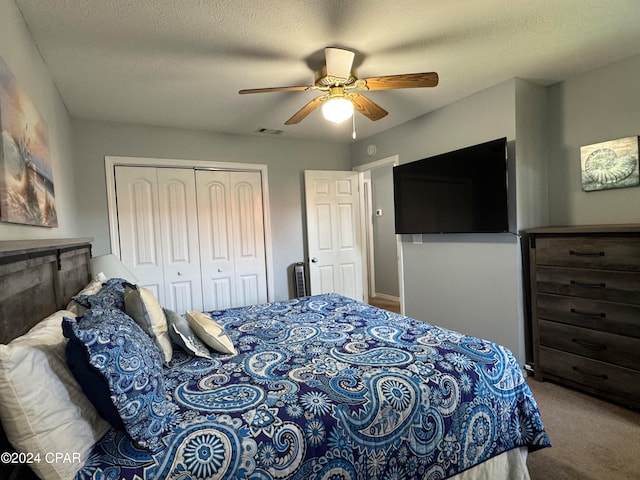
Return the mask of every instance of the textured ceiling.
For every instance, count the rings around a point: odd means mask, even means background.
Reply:
[[[336,46],[355,50],[358,77],[434,71],[439,72],[440,84],[434,88],[369,92],[365,94],[391,113],[375,123],[358,114],[355,121],[359,140],[516,76],[549,85],[640,52],[640,0],[349,0],[15,0],[72,117],[252,135],[259,128],[284,130],[280,137],[320,139],[337,142],[351,142],[351,122],[337,126],[325,121],[318,109],[298,125],[284,126],[284,122],[318,92],[288,92],[239,95],[239,89],[309,84],[314,82],[314,70],[324,62],[323,47]]]

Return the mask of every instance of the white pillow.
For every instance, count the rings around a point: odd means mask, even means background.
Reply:
[[[237,352],[230,338],[218,324],[208,315],[204,313],[195,311],[186,311],[186,317],[189,325],[199,338],[206,344],[212,348],[222,353],[233,354],[235,355]]]
[[[101,290],[103,283],[108,280],[106,276],[103,272],[99,272],[94,278],[91,282],[80,291],[77,295],[92,295],[97,293]],[[83,315],[87,308],[74,300],[72,300],[67,304],[66,309],[72,312],[78,316]]]
[[[111,427],[99,416],[68,368],[65,355],[66,340],[63,335],[61,325],[63,317],[76,318],[72,311],[61,310],[43,320],[24,335],[5,345],[0,345],[0,415],[8,440],[18,452],[40,454],[41,461],[29,465],[43,479],[72,479],[87,459],[93,446]],[[79,462],[47,462],[45,456],[52,452],[68,453],[71,459],[79,458]]]
[[[126,283],[124,300],[125,304],[125,313],[131,317],[145,331],[158,347],[162,353],[164,362],[169,363],[173,355],[173,348],[169,334],[167,322],[163,309],[154,295],[151,291],[143,287]]]

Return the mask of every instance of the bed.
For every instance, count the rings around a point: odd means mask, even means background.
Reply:
[[[512,354],[504,347],[358,302],[334,293],[292,300],[197,314],[198,318],[220,327],[231,346],[227,354],[208,346],[209,358],[186,351],[174,342],[169,362],[157,368],[164,389],[146,413],[134,415],[136,422],[148,413],[151,419],[143,425],[154,434],[153,441],[142,443],[126,428],[116,428],[93,416],[82,421],[97,423],[88,438],[95,438],[84,451],[68,451],[68,465],[26,463],[42,477],[41,467],[61,467],[48,478],[105,479],[382,479],[386,478],[427,479],[527,479],[526,453],[550,446],[533,397]],[[79,292],[93,277],[76,261],[72,291]],[[54,313],[54,326],[68,314],[57,312],[74,296],[66,294],[42,317]],[[20,337],[34,324],[30,320],[25,328],[0,327],[9,332],[1,342]],[[10,424],[12,412],[0,411],[4,424]],[[66,271],[56,253],[56,271]],[[3,316],[4,324],[15,323]]]

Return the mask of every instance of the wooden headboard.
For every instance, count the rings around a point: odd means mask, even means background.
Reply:
[[[0,343],[7,343],[26,332],[36,324],[57,310],[64,309],[72,297],[88,284],[91,279],[91,238],[41,240],[23,241],[0,241]],[[30,479],[36,478],[26,464],[16,464],[2,463],[0,467],[0,478],[17,479]],[[12,451],[4,432],[0,426],[0,452]]]
[[[0,241],[0,343],[6,343],[23,334],[38,322],[56,311],[65,307],[73,295],[82,289],[91,280],[91,238],[70,239],[15,241]]]

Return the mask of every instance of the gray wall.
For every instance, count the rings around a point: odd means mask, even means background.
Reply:
[[[383,294],[395,297],[400,297],[397,256],[397,245],[394,221],[394,208],[392,166],[388,165],[374,169],[370,171],[372,193],[374,260],[375,268],[375,282],[376,294]],[[382,215],[377,217],[375,213],[377,209],[382,209]]]
[[[1,0],[0,5],[0,55],[11,70],[21,88],[25,92],[48,126],[50,141],[50,156],[54,180],[56,207],[59,227],[49,228],[0,223],[0,240],[15,240],[41,238],[61,238],[77,236],[76,198],[74,192],[74,172],[72,166],[72,134],[70,118],[62,102],[19,11],[12,0]]]
[[[403,236],[404,302],[407,315],[465,333],[496,341],[510,348],[520,360],[524,360],[524,342],[519,270],[519,244],[516,236],[508,234],[462,235],[422,235],[423,244],[413,244],[411,236]],[[479,93],[366,140],[352,145],[352,161],[356,166],[398,153],[401,164],[504,136],[513,144],[516,130],[516,86],[518,82],[514,79]],[[367,145],[374,143],[377,147],[376,159],[367,155]]]
[[[516,172],[515,179],[510,178],[511,183],[515,182],[515,192],[511,191],[515,196],[516,205],[515,220],[518,233],[524,229],[548,224],[549,220],[548,187],[548,112],[547,89],[524,80],[516,79],[516,119],[517,157],[514,168]]]
[[[580,146],[592,144],[640,134],[640,54],[627,59],[549,87],[549,179],[550,219],[552,224],[561,225],[628,223],[640,223],[640,187],[589,192],[583,192],[581,188],[580,157]]]
[[[235,136],[202,131],[192,131],[78,120],[73,120],[75,153],[74,160],[77,181],[74,187],[78,200],[78,215],[81,235],[89,235],[95,237],[94,254],[102,254],[110,251],[106,196],[104,156],[122,156],[183,159],[188,166],[190,160],[202,160],[266,164],[268,168],[273,253],[275,298],[280,300],[289,298],[293,295],[290,266],[296,262],[305,260],[306,237],[303,220],[304,193],[303,188],[303,171],[307,169],[322,170],[350,170],[349,147],[345,145],[252,136]]]

